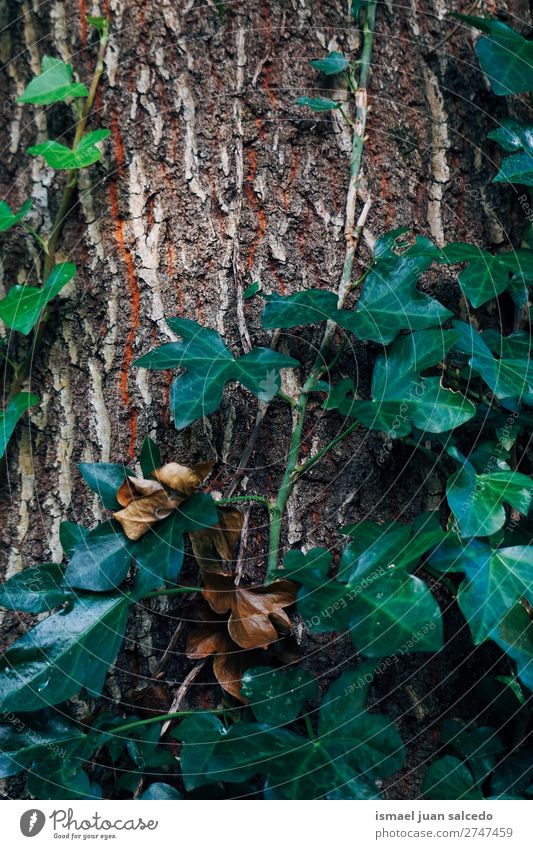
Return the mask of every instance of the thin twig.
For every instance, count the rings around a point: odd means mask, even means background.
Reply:
[[[204,658],[197,662],[193,668],[189,672],[180,686],[173,701],[168,713],[172,714],[178,711],[181,703],[183,700],[190,686],[199,674],[208,659]],[[164,736],[170,725],[172,720],[170,718],[162,725],[160,737]]]

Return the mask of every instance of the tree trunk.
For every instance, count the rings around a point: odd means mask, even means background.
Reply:
[[[250,343],[270,345],[270,335],[260,324],[261,298],[242,301],[242,290],[257,279],[264,292],[290,293],[302,287],[338,288],[344,254],[343,219],[349,167],[349,142],[341,120],[322,112],[315,117],[293,103],[299,95],[315,93],[318,77],[307,61],[335,49],[356,56],[361,37],[342,0],[263,0],[222,4],[177,0],[103,0],[103,6],[84,0],[54,0],[46,4],[6,0],[0,45],[7,72],[2,82],[3,122],[0,188],[12,206],[32,195],[35,225],[51,226],[64,179],[24,152],[27,146],[69,128],[68,110],[21,106],[14,101],[47,52],[72,63],[85,81],[90,75],[96,49],[84,20],[86,13],[106,13],[112,22],[106,69],[91,125],[111,128],[102,162],[83,173],[76,205],[60,240],[62,253],[79,266],[75,281],[54,304],[43,345],[31,373],[31,388],[41,399],[10,445],[3,489],[3,561],[7,577],[29,565],[62,558],[58,527],[64,518],[92,526],[105,514],[82,481],[76,464],[83,461],[133,462],[146,434],[157,440],[167,461],[217,460],[212,489],[223,493],[231,481],[255,421],[257,400],[236,384],[228,388],[222,408],[211,418],[178,434],[167,416],[170,374],[133,369],[132,361],[158,343],[173,339],[163,317],[180,315],[217,329],[236,354]],[[355,277],[366,268],[375,238],[396,226],[412,227],[437,241],[473,241],[490,249],[519,240],[517,196],[509,189],[489,185],[495,169],[486,133],[510,105],[491,94],[475,59],[471,31],[443,17],[453,10],[469,12],[471,3],[395,3],[378,5],[360,204],[370,196],[371,206],[356,259]],[[340,445],[299,483],[290,501],[283,545],[340,544],[339,527],[365,518],[406,520],[441,501],[442,492],[407,448],[395,448],[385,466],[376,462],[384,442],[380,433],[361,431]],[[438,743],[432,723],[457,701],[455,668],[473,663],[458,632],[447,649],[429,662],[426,655],[406,655],[377,685],[377,693],[411,742],[408,767],[387,791],[393,799],[414,796],[424,761]],[[178,620],[181,602],[167,599],[155,606],[156,614],[139,608],[105,697],[127,702],[126,692],[154,672]],[[273,495],[282,473],[291,419],[285,403],[272,403],[240,491]],[[326,682],[354,652],[351,642],[304,636],[301,653]],[[31,238],[3,239],[3,284],[35,275],[42,261]],[[244,572],[257,577],[264,571],[267,531],[261,507],[251,509]],[[318,399],[308,409],[303,456],[335,436],[340,421],[321,411]],[[375,350],[356,342],[344,367],[367,390]],[[319,329],[307,329],[295,339],[282,335],[281,347],[309,365],[319,340]],[[447,305],[458,305],[454,272],[444,266],[429,278],[432,288]],[[165,668],[173,692],[179,687],[191,664],[177,653]],[[502,5],[520,20],[529,19],[526,0],[513,0]],[[7,642],[22,629],[21,617],[3,614]],[[494,13],[495,4],[480,2],[474,14]],[[451,634],[458,627],[459,615],[446,613]]]

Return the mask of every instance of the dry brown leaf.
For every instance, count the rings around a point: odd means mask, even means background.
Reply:
[[[209,461],[188,467],[175,463],[167,463],[152,473],[154,480],[128,476],[117,492],[117,500],[124,509],[113,513],[114,518],[121,524],[125,534],[130,540],[137,540],[145,534],[153,524],[166,518],[184,502],[200,485],[213,467],[213,462]]]
[[[290,620],[283,609],[295,603],[296,595],[296,586],[293,582],[280,580],[266,586],[248,588],[235,586],[231,578],[214,574],[206,574],[203,594],[212,609],[218,613],[229,613],[228,630],[231,637],[238,645],[245,649],[264,648],[279,639],[278,629],[283,635],[290,631]]]
[[[244,519],[240,511],[235,508],[227,507],[219,507],[217,511],[219,520],[216,526],[189,533],[194,555],[201,570],[205,573],[214,573],[226,576],[230,570],[225,564],[233,559],[233,553],[241,531]]]

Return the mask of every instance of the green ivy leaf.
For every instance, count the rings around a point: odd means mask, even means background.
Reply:
[[[89,530],[81,525],[67,521],[63,521],[60,525],[59,532],[60,541],[65,557],[70,558],[72,555],[77,545],[83,541],[87,537]]]
[[[510,610],[519,603],[520,599],[533,597],[533,546],[522,546],[494,549],[481,543],[476,550],[476,554],[465,560],[463,564],[466,577],[459,588],[458,597],[459,606],[469,625],[474,643],[479,644],[490,638],[490,634],[502,621]]]
[[[131,550],[136,560],[138,569],[135,584],[136,597],[141,598],[147,593],[165,584],[177,583],[184,557],[184,547],[183,534],[188,531],[196,531],[218,524],[218,516],[214,500],[207,493],[196,493],[185,501],[176,512],[147,532],[135,545]]]
[[[177,377],[172,384],[170,394],[170,405],[175,425],[179,431],[198,419],[213,413],[220,405],[226,383],[236,380],[245,386],[262,401],[270,401],[280,389],[280,369],[296,367],[298,362],[269,348],[255,348],[245,355],[234,358],[217,332],[186,319],[175,318],[167,320],[170,327],[184,341],[165,344],[135,361],[135,366],[161,370],[176,368],[186,369],[185,373]]]
[[[219,718],[212,714],[199,712],[192,716],[188,717],[180,723],[178,727],[170,732],[170,736],[174,737],[183,742],[180,758],[181,773],[185,788],[189,791],[203,785],[218,781],[218,776],[210,774],[210,763],[216,745],[221,739],[225,739],[227,732]]]
[[[350,64],[348,59],[341,53],[337,51],[332,51],[323,59],[310,60],[310,64],[318,71],[327,76],[340,74],[348,68]]]
[[[160,467],[162,463],[160,450],[154,440],[147,436],[144,440],[142,446],[139,460],[143,477],[148,478],[156,468]]]
[[[509,504],[520,513],[527,514],[533,498],[533,481],[526,475],[512,471],[491,471],[478,475],[473,465],[462,457],[453,447],[448,453],[464,465],[448,479],[446,491],[448,503],[457,521],[463,537],[489,536],[495,533],[505,524],[506,518],[504,502]]]
[[[49,56],[44,56],[42,62],[42,72],[27,85],[23,93],[18,99],[18,103],[29,103],[43,105],[47,105],[65,100],[71,97],[87,97],[89,90],[81,83],[73,82],[73,69],[71,65]]]
[[[481,785],[492,771],[496,762],[496,758],[504,749],[503,743],[493,727],[485,726],[479,726],[471,729],[454,720],[447,720],[442,723],[441,734],[441,740],[468,762],[468,767],[472,771],[476,784]]]
[[[48,563],[40,566],[26,569],[16,574],[2,584],[0,588],[0,607],[30,613],[37,613],[48,612],[68,601],[72,601],[73,594],[63,583],[64,567],[58,564]]]
[[[395,437],[406,436],[411,432],[412,427],[432,433],[445,433],[463,424],[477,413],[474,404],[459,393],[443,387],[439,377],[421,377],[419,372],[435,365],[444,359],[457,337],[453,331],[426,330],[399,337],[387,353],[377,357],[372,380],[372,401],[355,400],[353,382],[345,379],[330,392],[327,384],[321,382],[316,388],[328,390],[328,396],[324,405],[324,409],[338,409],[344,415],[352,416],[367,428],[386,431]]]
[[[313,549],[306,554],[296,551],[289,552],[284,561],[285,570],[283,575],[302,584],[298,597],[298,610],[310,631],[322,633],[347,630],[359,651],[367,657],[381,657],[409,651],[436,651],[442,645],[442,621],[439,607],[425,583],[419,578],[407,573],[406,569],[415,565],[423,554],[439,543],[445,535],[439,526],[427,520],[418,526],[393,526],[385,528],[370,522],[353,529],[354,539],[344,550],[337,580],[329,577],[332,555],[325,549]]]
[[[56,752],[52,750],[40,750],[32,765],[27,778],[27,790],[35,799],[66,799],[71,800],[100,799],[102,795],[101,790],[98,784],[91,782],[86,772],[80,766],[89,760],[96,747],[86,734],[84,739],[73,741],[66,751]]]
[[[39,401],[39,397],[33,393],[23,392],[18,392],[10,401],[5,411],[0,412],[0,459],[4,456],[8,444],[19,420],[28,409]]]
[[[433,260],[434,256],[403,255],[385,259],[380,259],[366,277],[358,303],[353,311],[337,310],[333,317],[338,324],[354,333],[360,339],[378,342],[386,345],[393,341],[399,331],[404,329],[420,330],[441,324],[453,314],[436,300],[417,290],[416,284],[423,272],[427,270]]]
[[[493,255],[483,249],[473,245],[460,243],[451,243],[442,249],[439,262],[453,264],[461,262],[469,263],[459,274],[458,281],[464,294],[468,299],[473,307],[477,308],[514,285],[513,275],[519,276],[525,272],[530,282],[533,280],[533,266],[531,262],[533,252],[524,250],[511,253],[501,253],[497,255]]]
[[[315,700],[318,696],[317,680],[304,669],[274,669],[264,666],[258,666],[245,671],[242,680],[241,693],[250,701],[250,706],[257,720],[272,725],[285,725],[296,719],[304,703],[309,700]]]
[[[183,799],[180,793],[171,785],[161,782],[154,782],[148,786],[139,799],[152,801],[159,800],[179,800]]]
[[[6,231],[20,222],[28,214],[32,207],[33,203],[31,199],[25,201],[18,212],[13,212],[7,203],[3,201],[0,201],[0,232]]]
[[[480,800],[484,798],[467,766],[459,758],[448,755],[432,763],[426,772],[422,787],[423,796],[428,799],[451,800],[467,799]]]
[[[518,676],[526,687],[533,691],[533,624],[525,608],[520,604],[516,604],[505,616],[502,620],[492,631],[490,636],[511,658],[516,663]]]
[[[106,33],[109,28],[109,22],[107,18],[103,16],[87,16],[86,21],[92,26],[100,33]]]
[[[0,301],[0,317],[8,327],[27,335],[39,321],[43,310],[47,305],[63,288],[74,276],[76,272],[76,267],[73,263],[65,262],[57,265],[53,268],[42,287],[38,288],[27,284],[23,285],[16,285],[11,288],[5,298]]]
[[[533,126],[516,119],[509,118],[502,120],[498,128],[488,133],[488,138],[498,142],[504,150],[513,155],[504,158],[497,175],[493,178],[493,182],[503,182],[523,184],[529,186],[533,185]]]
[[[284,296],[273,294],[265,296],[266,303],[262,315],[262,325],[266,328],[286,328],[317,323],[329,319],[335,312],[337,308],[337,295],[330,291],[318,289],[309,289],[300,291],[292,295]]]
[[[113,520],[107,520],[90,531],[84,539],[79,542],[65,571],[65,580],[69,586],[81,589],[99,592],[105,592],[117,588],[125,578],[130,568],[132,557],[132,547],[128,540],[123,534],[121,526]]]
[[[40,622],[12,645],[2,656],[0,684],[0,711],[4,713],[12,712],[31,712],[65,701],[84,688],[95,697],[100,695],[108,668],[114,661],[122,642],[130,600],[122,595],[102,597],[87,595],[74,600],[68,612],[57,612]]]
[[[0,779],[15,775],[28,768],[34,757],[44,751],[56,748],[62,749],[71,742],[79,740],[83,735],[80,729],[68,719],[58,715],[48,716],[45,712],[44,716],[37,714],[29,725],[26,721],[14,719],[12,722],[0,725]]]
[[[458,331],[460,335],[458,340],[454,344],[455,350],[469,357],[468,363],[472,369],[477,372],[494,393],[497,399],[504,402],[510,402],[514,408],[517,399],[531,405],[533,401],[533,368],[530,358],[516,354],[516,346],[512,352],[516,355],[509,357],[502,356],[496,358],[482,336],[471,326],[461,321],[453,321],[454,329]],[[499,349],[504,352],[504,344],[500,336]]]
[[[314,111],[318,112],[335,110],[342,107],[342,103],[333,100],[328,98],[302,96],[295,101],[297,105],[309,107]]]
[[[92,490],[98,494],[104,507],[115,511],[120,509],[120,505],[116,499],[116,495],[120,487],[127,477],[135,474],[130,469],[121,464],[109,463],[79,463],[79,470],[85,482]]]
[[[257,281],[255,281],[249,285],[243,293],[243,299],[246,300],[250,299],[256,295],[261,289],[261,284]]]
[[[49,140],[41,144],[29,147],[26,151],[32,156],[42,155],[49,166],[57,170],[76,170],[90,166],[101,159],[102,153],[96,145],[110,135],[110,131],[106,129],[99,129],[86,134],[75,148],[71,148],[54,140]]]
[[[456,14],[459,19],[485,33],[476,43],[475,49],[482,69],[488,78],[496,95],[507,96],[533,90],[533,44],[500,20]]]

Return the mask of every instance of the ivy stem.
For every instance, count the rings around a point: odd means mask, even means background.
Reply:
[[[204,591],[202,587],[174,587],[172,588],[167,588],[160,590],[153,591],[142,597],[141,601],[142,600],[158,597],[165,596],[181,594],[193,592],[195,593]]]
[[[353,134],[349,181],[346,200],[345,221],[345,236],[346,242],[345,257],[338,292],[338,307],[342,308],[350,288],[354,256],[364,221],[371,202],[366,202],[357,226],[355,220],[358,193],[360,182],[367,113],[367,87],[369,76],[375,24],[376,4],[375,0],[366,7],[363,31],[363,43],[358,84],[355,94],[356,113]],[[278,572],[278,562],[283,518],[288,500],[299,473],[296,473],[309,394],[322,374],[326,371],[326,357],[337,324],[329,319],[312,369],[303,386],[293,411],[293,427],[284,474],[274,504],[271,509],[271,520],[266,581],[272,581]]]
[[[55,255],[59,238],[71,205],[73,194],[78,183],[79,169],[69,172],[58,209],[49,235],[46,241],[46,248],[43,269],[43,279],[45,282],[55,264]],[[107,47],[109,31],[107,25],[100,34],[100,42],[94,71],[89,90],[77,123],[72,149],[77,147],[83,136],[89,115],[92,108],[99,83],[105,67],[105,55]],[[31,343],[24,359],[16,370],[10,388],[8,401],[12,399],[20,390],[30,373],[33,361],[40,346],[47,324],[48,318],[46,310],[41,320],[34,329]]]
[[[272,510],[272,502],[266,497],[254,494],[249,494],[251,495],[235,496],[220,499],[216,501],[216,504],[220,506],[225,506],[238,503],[255,502],[259,503],[265,506],[269,512]]]
[[[110,729],[100,729],[102,732],[115,735],[136,729],[136,728],[190,716],[198,716],[199,710],[184,710],[182,711],[177,711],[163,715],[142,720],[138,720]],[[214,710],[202,711],[202,713],[208,713],[218,715],[228,712],[228,709]]]
[[[321,459],[340,442],[347,437],[357,429],[359,425],[359,422],[355,421],[340,433],[318,452],[303,463],[297,466],[294,471],[295,479],[306,472],[317,462]]]

